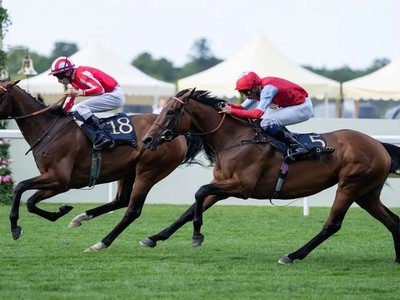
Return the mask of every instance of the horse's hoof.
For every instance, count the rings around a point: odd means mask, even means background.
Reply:
[[[64,215],[70,212],[73,208],[72,206],[67,205],[63,205],[59,207],[59,211]]]
[[[293,263],[293,260],[288,257],[290,256],[286,255],[282,257],[278,260],[278,263],[285,265],[288,265]]]
[[[85,253],[92,253],[98,251],[96,250],[91,247],[88,248],[83,251]]]
[[[202,235],[198,235],[200,236],[194,237],[192,239],[192,246],[193,248],[200,247],[202,244],[204,240],[204,236]]]
[[[80,226],[83,224],[79,221],[77,220],[73,220],[69,223],[68,228],[75,228]]]
[[[84,250],[85,253],[93,253],[103,249],[106,249],[107,247],[106,245],[101,242],[98,243]]]
[[[19,239],[19,238],[22,233],[22,227],[18,226],[14,228],[11,231],[13,240],[15,240]]]
[[[156,241],[151,240],[150,238],[147,238],[139,242],[141,245],[147,247],[152,248],[156,247],[157,244]]]

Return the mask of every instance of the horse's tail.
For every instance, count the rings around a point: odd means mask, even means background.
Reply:
[[[391,163],[389,172],[392,173],[396,173],[394,174],[400,175],[400,147],[397,146],[392,144],[382,142],[381,144],[385,147],[386,150],[389,154],[391,158]]]
[[[194,164],[198,164],[204,166],[206,165],[203,162],[198,159],[196,159],[196,157],[204,148],[204,143],[201,137],[197,135],[187,134],[185,136],[188,149],[187,153],[185,158],[181,164],[185,164],[189,165]]]

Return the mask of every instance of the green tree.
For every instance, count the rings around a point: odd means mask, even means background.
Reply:
[[[7,61],[6,65],[8,73],[11,79],[20,79],[25,76],[16,73],[21,69],[23,60],[27,54],[27,47],[23,46],[17,46],[11,48],[7,53]],[[51,63],[48,57],[39,54],[35,52],[30,52],[29,50],[29,55],[33,62],[34,68],[39,74],[43,72],[48,69]]]
[[[204,38],[195,41],[191,48],[191,51],[189,55],[190,61],[181,68],[174,67],[172,62],[164,58],[158,59],[154,59],[150,53],[146,52],[140,54],[133,60],[131,64],[143,72],[152,77],[169,82],[175,82],[180,78],[188,76],[205,70],[221,62],[222,60],[215,57],[210,48],[208,40]]]
[[[51,62],[55,59],[61,56],[67,56],[67,57],[72,55],[78,51],[78,48],[76,44],[74,43],[60,42],[56,42],[49,58],[49,59]]]
[[[179,78],[182,78],[203,71],[212,67],[221,62],[222,60],[214,56],[209,45],[208,40],[204,38],[200,38],[194,42],[191,48],[191,52],[189,55],[190,61],[184,65],[179,73]]]
[[[164,58],[158,59],[154,59],[150,53],[144,52],[139,55],[133,60],[132,60],[131,64],[143,72],[150,76],[158,79],[163,81],[172,82],[176,79],[177,73],[177,69],[174,67],[172,62]]]
[[[380,59],[376,59],[372,62],[371,66],[364,70],[354,70],[347,66],[342,67],[337,69],[333,69],[329,70],[325,68],[316,68],[309,66],[302,66],[313,72],[328,78],[335,80],[339,82],[343,82],[357,78],[371,73],[381,68],[390,63],[390,60],[386,58],[382,58]]]
[[[75,53],[78,49],[76,44],[72,43],[56,42],[52,51],[50,57],[39,54],[35,52],[29,51],[29,54],[33,62],[34,68],[39,74],[45,71],[50,68],[50,66],[54,59],[60,56],[69,56]],[[15,80],[24,78],[24,74],[23,76],[16,73],[21,69],[23,60],[27,54],[28,47],[23,45],[13,47],[7,52],[6,59],[6,67],[10,78]]]
[[[9,25],[11,25],[11,22],[9,18],[7,10],[2,7],[0,1],[0,37],[2,42],[3,40],[5,35],[8,30]],[[3,51],[2,45],[1,43],[0,52],[0,73],[2,78],[4,78],[6,73],[6,64],[7,56],[5,52],[6,51]]]

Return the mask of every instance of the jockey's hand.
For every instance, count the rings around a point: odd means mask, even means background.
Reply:
[[[227,105],[225,105],[218,113],[222,114],[223,113],[227,114],[231,114],[231,106]]]
[[[64,94],[72,97],[82,96],[83,95],[83,91],[80,89],[78,89],[78,90],[71,87],[67,89]]]

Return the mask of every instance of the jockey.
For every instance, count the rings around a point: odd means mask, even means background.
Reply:
[[[100,126],[99,120],[93,113],[113,110],[122,107],[125,102],[125,96],[123,91],[115,79],[98,69],[86,66],[75,66],[70,59],[64,56],[56,59],[52,63],[50,75],[55,76],[60,84],[69,85],[64,94],[72,97],[64,103],[63,110],[74,112],[74,118],[77,124],[82,128],[84,132],[93,144],[93,149],[100,150],[113,144],[113,140],[106,134]],[[75,98],[81,96],[88,96],[91,97],[77,104],[74,103]]]
[[[225,113],[244,118],[262,119],[261,124],[262,129],[270,135],[283,142],[292,150],[293,158],[307,153],[309,150],[292,136],[285,126],[299,123],[307,120],[313,116],[313,104],[306,91],[298,85],[287,80],[275,77],[270,77],[260,78],[255,72],[244,72],[236,82],[236,90],[246,97],[245,101],[240,105],[229,103],[224,107],[220,113]],[[250,108],[257,103],[259,104],[253,109]]]

